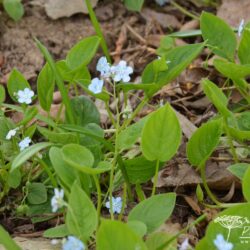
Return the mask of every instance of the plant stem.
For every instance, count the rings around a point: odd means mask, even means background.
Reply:
[[[101,205],[102,205],[101,196],[102,193],[101,192],[100,183],[96,175],[93,175],[93,179],[94,179],[97,191],[97,208],[98,222],[100,221]]]
[[[193,14],[178,4],[174,1],[170,1],[171,4],[184,14],[192,18],[192,19],[199,20],[199,17]]]
[[[89,14],[92,24],[97,34],[101,40],[100,43],[103,51],[109,63],[111,63],[111,58],[108,49],[103,33],[102,33],[100,25],[97,19],[94,11],[91,4],[90,0],[85,0],[86,4]]]
[[[158,180],[158,175],[160,162],[158,159],[156,162],[156,167],[154,179],[153,187],[151,196],[154,196],[156,191],[156,187]]]
[[[119,215],[118,220],[121,221],[122,219],[122,215],[123,215],[126,204],[127,196],[127,188],[126,181],[123,186],[123,191],[122,206],[121,213]]]
[[[185,228],[181,230],[175,235],[172,237],[166,242],[156,249],[157,250],[162,250],[166,248],[166,246],[167,246],[180,235],[184,233],[190,228],[191,228],[202,221],[207,217],[206,214],[204,214],[199,217],[193,222]]]
[[[205,165],[204,163],[201,167],[200,172],[201,172],[201,176],[203,184],[204,187],[207,193],[210,198],[216,205],[221,206],[221,204],[216,198],[213,194],[208,186],[206,179],[205,169]]]
[[[229,129],[226,118],[224,116],[224,126],[228,141],[231,151],[231,153],[236,164],[237,163],[239,162],[239,161],[235,148],[233,144],[233,142]]]

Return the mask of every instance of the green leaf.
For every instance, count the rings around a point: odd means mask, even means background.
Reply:
[[[128,127],[119,133],[119,134],[117,138],[117,145],[118,149],[122,151],[130,148],[133,146],[141,135],[143,127],[145,123],[149,116],[144,117],[144,118]]]
[[[198,183],[196,190],[196,195],[199,202],[203,202],[204,198],[203,190],[202,189],[200,185]]]
[[[175,79],[199,54],[202,50],[204,45],[203,43],[201,44],[194,44],[177,47],[173,49],[167,53],[165,55],[166,60],[171,62],[167,64],[168,68],[164,71],[159,72],[158,69],[155,68],[154,61],[147,65],[142,75],[142,83],[146,84],[150,84],[154,83],[157,84],[158,89],[154,89],[151,91],[146,92],[149,96],[156,92],[158,90],[163,86],[169,83]]]
[[[163,162],[167,161],[172,158],[177,151],[181,141],[181,128],[177,117],[174,111],[168,103],[150,115],[144,126],[142,133],[142,138],[141,147],[143,154],[147,159],[151,161],[158,160]]]
[[[235,52],[236,50],[237,42],[236,37],[231,27],[218,17],[212,14],[207,12],[203,12],[200,19],[200,25],[202,33],[202,36],[205,41],[207,40],[207,44],[211,46],[212,46],[212,51],[216,54],[222,57],[224,57],[232,61],[233,61]]]
[[[147,250],[147,248],[144,243],[142,239],[131,229],[130,230],[129,226],[119,221],[103,220],[99,229],[97,233],[96,250],[134,250],[138,249],[143,250]]]
[[[77,183],[78,182],[75,182],[72,187],[71,192],[69,198],[69,208],[66,217],[66,225],[70,234],[74,235],[84,241],[87,241],[89,238],[93,233],[97,226],[98,221],[97,217],[97,213],[95,208],[91,200],[90,199]]]
[[[164,56],[165,58],[165,54],[175,47],[175,43],[174,38],[167,35],[162,38],[161,37],[160,46],[157,50],[157,54],[161,56]]]
[[[227,168],[230,172],[241,180],[242,180],[246,171],[250,168],[250,164],[244,163],[237,163],[235,164],[234,164],[230,166]]]
[[[156,164],[155,161],[150,161],[141,156],[131,159],[123,161],[131,184],[139,184],[144,183],[148,181],[154,176],[155,172],[155,168]]]
[[[38,76],[37,83],[37,88],[38,98],[41,106],[44,110],[49,112],[50,110],[53,99],[53,94],[55,86],[55,77],[51,68],[48,63],[46,63],[40,72]]]
[[[168,242],[173,236],[170,235],[164,232],[155,232],[157,233],[150,234],[147,239],[146,242],[146,246],[147,244],[148,249],[153,250],[157,250],[164,244]],[[171,242],[168,246],[160,249],[165,250],[176,250],[177,248],[177,241],[176,239],[172,241]]]
[[[21,173],[19,169],[15,169],[15,170],[9,173],[8,178],[8,185],[12,188],[17,188],[21,183],[22,177]]]
[[[43,233],[43,237],[48,238],[62,238],[68,236],[69,234],[68,230],[65,224],[64,224],[57,226],[53,228],[48,229]]]
[[[197,29],[198,30],[188,30],[175,32],[168,35],[169,37],[178,38],[184,38],[189,37],[198,36],[202,35],[201,30]]]
[[[73,133],[67,132],[55,132],[48,129],[42,127],[38,127],[38,131],[47,139],[51,142],[63,144],[73,143],[77,143],[78,141],[77,135]]]
[[[242,181],[242,188],[243,194],[245,198],[248,201],[246,202],[250,202],[250,168],[248,168],[245,173]]]
[[[244,78],[250,75],[250,64],[246,65],[241,65],[226,61],[227,60],[219,59],[215,59],[213,62],[214,65],[217,70],[225,76],[234,80],[235,79],[239,79]]]
[[[4,117],[0,117],[0,140],[6,140],[6,136],[9,131],[10,130],[14,128],[15,128],[15,126],[11,120]]]
[[[72,169],[72,167],[63,160],[61,149],[60,149],[56,147],[51,147],[50,152],[49,150],[49,155],[53,168],[54,168],[57,175],[63,182],[65,184],[66,184],[69,189],[71,188],[76,178],[76,174],[74,169]]]
[[[25,110],[23,119],[18,123],[18,126],[22,126],[26,125],[34,118],[35,118],[38,113],[38,108],[35,106],[28,106]]]
[[[11,18],[15,21],[17,21],[21,19],[24,13],[24,9],[22,4],[21,1],[22,0],[3,0],[3,5],[5,10]]]
[[[128,10],[137,11],[141,11],[142,5],[143,7],[144,0],[124,0],[124,3]]]
[[[3,227],[0,224],[0,246],[1,244],[6,248],[4,249],[11,250],[22,250],[15,242],[10,236],[7,231],[5,231]]]
[[[42,183],[37,183],[33,182],[27,186],[28,194],[27,198],[29,203],[32,204],[41,204],[47,201],[47,191],[45,185]]]
[[[5,89],[1,84],[0,87],[0,104],[4,102],[6,97],[5,90]]]
[[[221,120],[213,120],[215,121],[210,121],[204,124],[195,131],[190,139],[187,144],[187,156],[190,163],[194,166],[195,166],[199,167],[205,163],[217,146],[222,132],[222,124]]]
[[[128,218],[128,221],[134,221],[134,220],[143,222],[147,227],[148,233],[150,233],[154,231],[162,225],[171,215],[173,211],[175,205],[176,195],[175,193],[168,193],[166,194],[161,194],[153,196],[145,200],[140,203],[130,211]]]
[[[228,117],[232,115],[230,111],[229,111],[227,107],[228,101],[227,97],[224,94],[220,88],[212,82],[206,79],[205,78],[202,82],[202,86],[203,90],[208,98],[213,104],[216,108],[223,116]]]
[[[67,164],[80,171],[87,174],[99,174],[110,170],[111,168],[111,163],[103,161],[104,162],[99,162],[97,167],[93,169],[94,159],[94,158],[91,152],[86,147],[76,144],[67,144],[69,145],[65,145],[62,149],[62,155],[63,159]]]
[[[250,112],[248,111],[247,111],[240,113],[237,117],[237,121],[239,129],[245,131],[250,131]]]
[[[128,221],[127,224],[130,228],[131,229],[140,237],[143,237],[147,232],[147,228],[145,224],[140,221]]]
[[[56,63],[56,66],[62,77],[64,81],[70,82],[71,83],[78,80],[83,79],[84,81],[85,82],[89,82],[89,84],[91,80],[91,76],[86,66],[82,66],[79,68],[75,70],[71,70],[67,65],[65,60],[61,60]]]
[[[16,99],[15,94],[16,93],[20,90],[24,90],[26,88],[31,88],[28,82],[24,77],[17,69],[13,69],[10,74],[7,84],[7,86],[8,92],[12,100],[17,101],[17,97]]]
[[[66,63],[68,67],[72,70],[74,70],[82,66],[85,66],[89,64],[91,60],[94,56],[95,55],[98,48],[99,47],[100,39],[98,36],[93,36],[84,39],[79,42],[71,48],[67,55],[66,59]]]
[[[233,206],[225,210],[217,215],[217,217],[210,222],[206,230],[206,234],[204,238],[196,245],[196,250],[217,250],[214,244],[214,240],[215,240],[218,234],[222,234],[224,239],[229,242],[233,243],[233,250],[238,250],[249,249],[249,242],[244,243],[246,238],[243,237],[249,237],[249,219],[250,203],[245,203]]]
[[[250,30],[248,29],[244,29],[241,40],[239,45],[238,52],[238,56],[242,64],[250,64],[250,46],[249,48],[250,40]]]
[[[11,171],[19,167],[24,163],[30,158],[37,153],[42,150],[53,145],[54,144],[46,142],[42,142],[31,146],[25,149],[18,154],[13,161],[11,167]]]
[[[86,126],[88,123],[93,123],[100,124],[100,114],[94,103],[87,97],[85,96],[77,96],[79,97],[72,98],[70,102],[71,102],[71,106],[76,120],[76,125]]]

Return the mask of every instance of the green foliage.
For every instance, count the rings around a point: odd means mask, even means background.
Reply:
[[[244,163],[238,163],[234,164],[228,167],[228,169],[231,173],[237,177],[242,180],[244,175],[245,175],[245,173],[248,169],[250,166],[250,164]]]
[[[47,201],[47,191],[45,185],[42,183],[31,183],[27,185],[28,194],[27,197],[29,203],[32,204],[39,204],[43,203]]]
[[[46,63],[43,68],[40,72],[38,76],[37,83],[37,88],[38,98],[41,106],[45,111],[49,112],[50,110],[53,99],[53,94],[55,86],[55,77],[48,63]]]
[[[144,126],[142,134],[142,140],[141,147],[143,154],[147,159],[151,161],[158,160],[163,162],[168,160],[172,158],[177,151],[181,141],[181,129],[178,120],[174,111],[169,104],[167,104],[158,110],[148,118]]]
[[[221,120],[215,120],[206,123],[196,130],[190,139],[187,145],[187,156],[190,163],[194,166],[199,167],[203,165],[207,160],[215,149],[219,142],[220,137],[222,132],[222,127]]]
[[[1,84],[0,87],[0,104],[4,102],[6,97],[5,90],[5,89]]]
[[[67,228],[65,224],[62,224],[53,228],[47,229],[43,234],[44,237],[49,238],[60,238],[65,237],[70,234],[69,233]]]
[[[71,70],[75,70],[81,67],[81,66],[85,66],[90,63],[91,60],[96,53],[97,50],[99,46],[100,40],[101,39],[97,36],[92,36],[94,37],[89,37],[82,40],[72,47],[70,51],[68,53],[66,59],[66,64]]]
[[[242,186],[243,194],[245,198],[248,201],[246,202],[250,202],[250,170],[248,167],[244,174],[244,176],[242,182]]]
[[[6,249],[17,250],[21,250],[21,249],[10,236],[4,229],[0,224],[0,245],[2,244]]]
[[[121,222],[117,221],[115,221],[103,220],[99,229],[97,233],[97,245],[96,249],[99,250],[104,250],[108,249],[117,250],[127,250],[136,249],[147,250],[146,246],[142,240],[133,230],[129,228],[129,226]]]
[[[212,14],[207,12],[203,12],[201,16],[200,25],[203,39],[205,40],[213,52],[214,53],[220,56],[228,59],[232,61],[233,61],[234,55],[236,50],[237,42],[236,37],[231,27],[218,17]]]
[[[130,211],[128,218],[128,221],[134,221],[134,220],[143,222],[147,227],[147,232],[150,233],[154,231],[164,223],[171,215],[175,205],[176,195],[175,193],[169,193],[165,194],[162,194],[156,195],[145,200],[140,203]]]
[[[18,91],[19,90],[24,90],[25,88],[29,88],[30,90],[30,86],[28,82],[25,78],[17,69],[13,69],[10,74],[7,84],[7,86],[8,92],[11,98],[15,101],[17,101],[17,99],[15,96],[15,95]]]
[[[123,0],[125,5],[129,10],[136,11],[140,11],[143,5],[144,1],[145,0]]]
[[[21,1],[22,0],[3,0],[3,5],[5,10],[11,18],[15,21],[17,21],[21,19],[24,13],[24,9],[22,4]]]
[[[245,29],[243,32],[241,41],[240,42],[238,50],[238,56],[242,64],[250,64],[250,49],[249,45],[250,41],[250,31],[249,29]]]
[[[91,200],[90,199],[83,190],[82,190],[77,182],[75,182],[71,188],[71,192],[69,198],[69,208],[68,212],[66,216],[66,225],[68,230],[71,235],[74,235],[84,241],[87,241],[97,227],[97,213],[95,208]]]

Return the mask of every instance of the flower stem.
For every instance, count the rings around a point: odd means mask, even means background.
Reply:
[[[213,194],[208,186],[206,179],[205,169],[205,165],[204,163],[201,167],[200,171],[201,173],[202,182],[205,189],[207,193],[210,198],[216,205],[221,206],[221,204]]]
[[[151,196],[154,196],[156,191],[156,187],[158,180],[158,175],[160,162],[158,159],[156,162],[156,167],[154,179],[153,187]]]
[[[98,222],[100,221],[101,205],[102,205],[101,194],[102,194],[101,192],[100,183],[96,175],[93,175],[93,179],[94,179],[97,191],[97,208]]]
[[[111,58],[108,49],[103,33],[102,33],[100,25],[96,17],[95,13],[91,4],[90,0],[85,0],[87,8],[88,8],[89,15],[93,26],[97,34],[101,40],[100,43],[103,51],[109,63],[111,63]]]

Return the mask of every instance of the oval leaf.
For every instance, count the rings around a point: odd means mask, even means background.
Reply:
[[[173,211],[175,205],[176,195],[175,193],[169,193],[165,194],[161,194],[153,196],[143,201],[133,208],[129,214],[128,219],[128,221],[140,221],[144,223],[147,227],[147,232],[150,233],[154,231],[164,223],[171,215]]]
[[[219,142],[220,137],[222,132],[222,129],[221,120],[214,120],[216,121],[211,121],[204,124],[194,132],[194,133],[190,139],[187,144],[187,156],[190,163],[194,166],[195,166],[199,167],[205,163],[215,149]]]
[[[172,158],[177,151],[181,141],[181,128],[177,117],[174,111],[168,103],[165,106],[156,111],[150,116],[146,122],[142,132],[142,138],[141,147],[143,154],[147,159],[151,161],[158,160],[163,162],[167,161]]]

